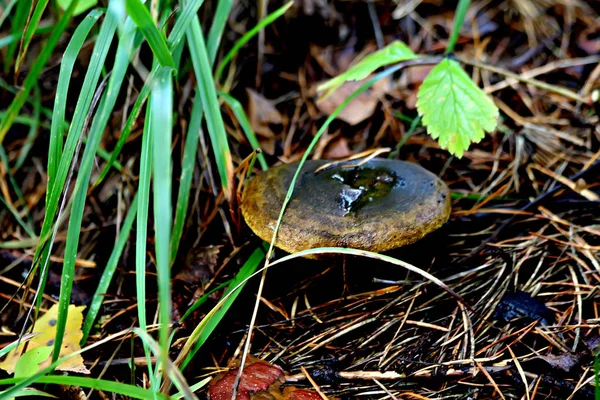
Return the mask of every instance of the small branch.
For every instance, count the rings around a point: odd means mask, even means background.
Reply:
[[[406,378],[406,374],[393,371],[341,371],[337,373],[340,378],[350,380],[370,380],[374,379],[381,380],[397,380]],[[297,382],[308,378],[307,373],[299,373],[292,375],[286,375],[285,378],[286,382]]]

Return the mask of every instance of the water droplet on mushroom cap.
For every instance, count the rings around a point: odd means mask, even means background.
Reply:
[[[359,167],[345,168],[355,162],[346,162],[315,174],[316,169],[329,161],[325,160],[306,161],[300,173],[292,198],[287,208],[277,237],[276,246],[290,253],[317,247],[346,247],[381,252],[413,243],[437,229],[448,220],[451,209],[449,191],[446,185],[438,177],[417,164],[387,159],[373,159]],[[278,166],[257,175],[247,183],[242,198],[242,213],[249,227],[263,240],[270,241],[282,204],[298,164],[294,163]]]

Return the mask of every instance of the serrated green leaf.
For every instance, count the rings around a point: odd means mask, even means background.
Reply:
[[[330,95],[346,81],[360,80],[364,79],[380,67],[412,59],[419,58],[405,43],[398,41],[394,41],[384,48],[369,55],[359,62],[351,67],[345,72],[319,86],[317,90],[326,90],[322,97],[324,98]]]
[[[78,4],[75,6],[75,10],[73,11],[73,15],[75,16],[80,14],[97,5],[98,1],[96,0],[79,0]],[[67,9],[74,0],[57,0],[57,4],[63,11]]]
[[[471,79],[456,61],[449,59],[445,59],[433,68],[423,82],[417,94],[417,109],[422,118],[422,122],[431,136],[438,141],[441,147],[460,158],[471,143],[478,143],[485,135],[484,131],[491,132],[497,127],[498,109],[492,101]]]

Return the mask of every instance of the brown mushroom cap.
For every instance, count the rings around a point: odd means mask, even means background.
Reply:
[[[285,212],[275,245],[290,253],[318,247],[345,247],[380,252],[403,246],[417,241],[438,228],[448,220],[451,209],[449,189],[438,177],[417,164],[387,159],[373,159],[358,167],[352,167],[356,162],[345,162],[315,174],[315,170],[329,161],[315,160],[305,162],[298,178],[294,192]],[[251,229],[263,240],[270,242],[287,191],[298,165],[294,163],[279,166],[259,174],[248,182],[243,193],[241,207],[243,216]]]

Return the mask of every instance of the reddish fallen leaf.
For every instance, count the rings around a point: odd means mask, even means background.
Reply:
[[[249,400],[251,394],[261,391],[267,391],[271,385],[275,384],[283,375],[283,371],[280,367],[260,361],[246,365],[243,371],[236,398],[242,400]],[[231,400],[233,393],[233,386],[238,372],[237,368],[224,374],[219,375],[212,380],[209,386],[209,398],[212,400]]]
[[[293,387],[286,387],[283,392],[283,396],[285,400],[321,400],[321,396],[317,392],[304,389],[300,389]]]
[[[315,391],[288,386],[282,390],[281,387],[285,382],[284,375],[284,371],[279,367],[258,359],[250,357],[242,373],[237,394],[236,399],[243,400],[321,400],[320,395]],[[208,394],[210,400],[231,400],[233,395],[233,387],[238,371],[238,367],[225,373],[222,373],[213,378],[209,385]],[[330,397],[331,400],[337,400],[335,399]]]

